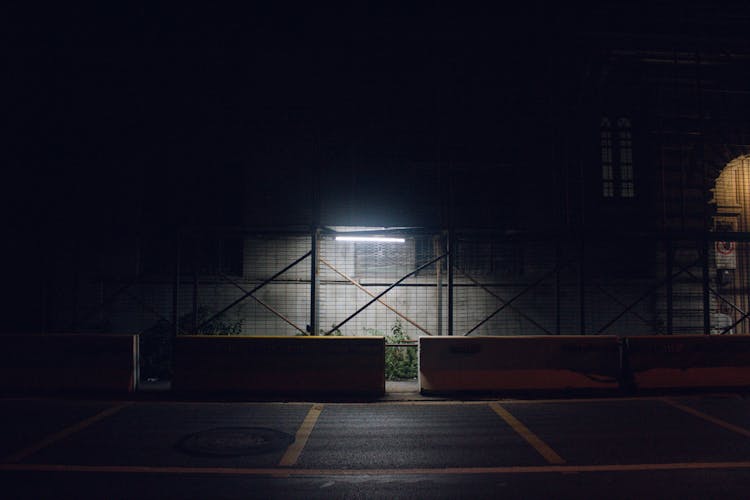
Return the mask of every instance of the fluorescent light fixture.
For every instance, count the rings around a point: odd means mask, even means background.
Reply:
[[[338,241],[361,242],[373,242],[396,243],[404,243],[406,239],[402,238],[393,237],[371,236],[336,236],[334,240]]]

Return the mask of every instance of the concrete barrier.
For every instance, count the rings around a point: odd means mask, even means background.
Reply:
[[[750,387],[750,336],[733,335],[719,336],[693,335],[673,335],[671,336],[656,336],[628,337],[625,341],[627,371],[631,384],[637,389],[703,388],[720,387]]]
[[[240,392],[254,394],[335,394],[382,395],[385,391],[385,337],[259,337],[237,336],[179,336],[175,341],[173,387],[176,391],[191,392]]]
[[[4,361],[0,365],[0,390],[14,393],[33,392],[80,391],[133,392],[136,388],[138,377],[138,335],[83,334],[6,334],[0,336]]]
[[[419,384],[422,393],[478,392],[580,390],[603,389],[618,389],[620,374],[620,344],[617,336],[525,336],[499,337],[419,337]]]

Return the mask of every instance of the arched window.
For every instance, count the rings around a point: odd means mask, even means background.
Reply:
[[[602,197],[607,198],[634,198],[635,192],[632,145],[631,121],[623,117],[617,119],[614,128],[608,117],[603,117],[600,124],[600,137],[602,180]]]

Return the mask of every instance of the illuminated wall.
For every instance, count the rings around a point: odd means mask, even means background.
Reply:
[[[716,180],[713,203],[717,206],[714,218],[714,229],[718,231],[733,231],[746,232],[750,231],[750,156],[741,156],[728,163]],[[739,310],[747,311],[750,304],[750,242],[727,242],[724,249],[717,247],[714,252],[714,266],[717,278],[717,288],[737,307],[733,307],[729,304],[716,302],[715,308],[733,322],[739,319]],[[745,320],[735,329],[736,333],[750,333],[750,327]]]

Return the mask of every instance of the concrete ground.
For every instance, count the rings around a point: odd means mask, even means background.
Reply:
[[[3,425],[0,429],[0,494],[5,498],[543,498],[749,498],[750,494],[750,400],[740,394],[629,398],[451,401],[415,397],[366,403],[262,402],[113,401],[41,398],[0,398]]]

